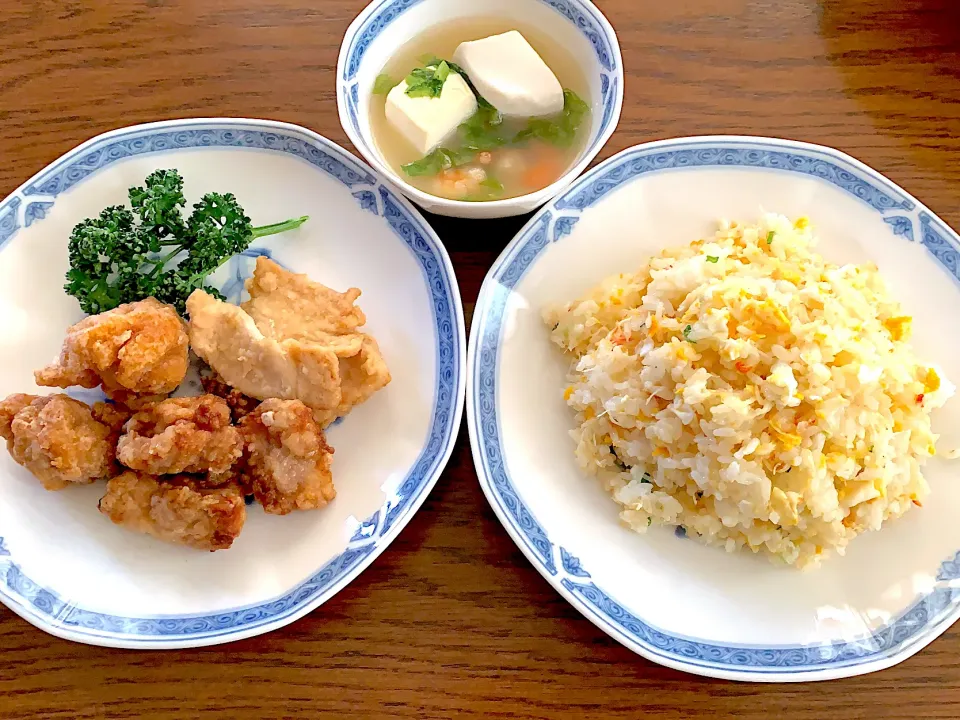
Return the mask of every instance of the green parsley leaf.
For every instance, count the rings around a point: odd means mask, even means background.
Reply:
[[[650,527],[652,524],[652,517],[648,517],[647,526],[648,527]]]
[[[692,331],[692,325],[688,325],[684,328],[683,333],[684,337],[687,341],[695,344],[697,340],[691,339],[690,335]]]
[[[706,261],[710,263],[716,263],[720,260],[718,256],[706,256]]]
[[[183,186],[182,177],[174,170],[158,170],[147,177],[143,187],[133,187],[129,189],[128,194],[133,211],[141,219],[141,228],[149,239],[150,252],[160,252],[163,240],[170,236],[182,236],[185,230],[184,221],[181,215],[181,209],[185,207],[186,202],[182,192]]]
[[[151,296],[175,306],[181,314],[185,312],[186,299],[194,290],[202,288],[215,295],[217,291],[204,285],[210,276],[233,256],[246,250],[254,239],[295,229],[308,220],[304,217],[255,228],[233,194],[208,193],[195,205],[189,218],[184,218],[183,179],[176,170],[159,170],[147,176],[142,187],[130,187],[129,196],[132,210],[119,206],[107,207],[98,217],[85,220],[73,229],[68,242],[70,265],[64,289],[79,301],[84,312],[95,314]]]
[[[374,84],[373,93],[375,95],[387,95],[398,83],[387,74],[380,74],[376,79]]]
[[[766,242],[768,245],[772,244],[775,235],[775,231],[770,231],[767,236],[766,238]]]
[[[504,186],[499,180],[492,176],[488,176],[487,178],[480,183],[481,186],[497,192],[500,192],[504,190]]]

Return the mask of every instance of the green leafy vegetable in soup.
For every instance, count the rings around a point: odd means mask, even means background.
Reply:
[[[407,87],[405,91],[409,97],[425,97],[438,98],[442,95],[443,86],[450,74],[450,67],[445,61],[441,61],[435,66],[429,66],[421,68],[415,68],[406,79]]]
[[[495,177],[488,175],[485,179],[478,181],[476,189],[463,198],[466,202],[486,202],[500,198],[504,189],[504,185]]]
[[[567,90],[565,94],[565,107],[563,113],[552,118],[526,119],[526,127],[518,131],[512,130],[502,114],[489,104],[481,105],[471,118],[459,126],[454,142],[433,151],[422,159],[403,165],[402,170],[409,177],[433,177],[449,170],[469,166],[484,158],[488,164],[496,161],[498,150],[527,147],[537,142],[562,149],[571,148],[584,119],[589,112],[589,106],[574,92]],[[479,187],[464,200],[487,201],[503,197],[505,185],[500,179],[488,177],[479,182]],[[544,178],[543,186],[556,179],[565,168],[556,163],[554,178]],[[531,186],[528,191],[539,189]]]
[[[297,228],[309,219],[304,217],[255,228],[232,194],[208,193],[194,206],[192,214],[185,220],[180,212],[186,203],[183,193],[183,179],[176,170],[158,170],[147,177],[143,187],[133,187],[128,192],[132,210],[122,206],[112,206],[103,210],[98,217],[85,220],[74,228],[68,243],[70,267],[66,277],[65,292],[78,299],[85,313],[95,314],[152,296],[175,307],[184,314],[186,298],[197,288],[222,298],[216,289],[206,286],[206,279],[232,257],[246,250],[254,239]]]
[[[502,183],[494,177],[489,176],[484,180],[479,183],[483,187],[496,192],[502,191],[504,187]]]
[[[513,139],[505,130],[503,116],[494,108],[488,105],[480,107],[473,117],[458,127],[458,136],[464,147],[477,151],[487,151],[506,146],[512,143]]]
[[[564,108],[560,116],[555,118],[533,118],[529,120],[527,127],[516,136],[515,142],[524,142],[535,138],[560,147],[571,147],[584,120],[591,108],[575,93],[570,90],[564,90]]]
[[[372,102],[371,121],[376,141],[388,163],[409,180],[411,185],[429,194],[458,200],[482,202],[521,196],[539,190],[558,180],[577,158],[590,126],[591,106],[569,85],[563,92],[562,110],[549,116],[519,115],[514,107],[505,115],[483,95],[465,67],[477,72],[482,85],[491,81],[489,67],[459,49],[485,33],[506,34],[515,29],[499,23],[470,21],[462,30],[451,25],[418,39],[384,68],[384,79],[374,84],[377,92],[390,93],[390,77],[405,76],[405,97]],[[523,32],[560,83],[553,96],[553,107],[559,107],[559,89],[568,83],[575,88],[587,87],[577,62],[565,49],[533,27]],[[520,81],[515,90],[522,106],[535,106],[540,100],[530,99],[540,91]],[[476,110],[464,121],[464,97],[468,88],[476,100]],[[452,75],[457,75],[457,92],[443,90]],[[445,137],[438,146],[433,145],[436,137]],[[417,105],[410,104],[409,98],[417,99]],[[423,148],[434,148],[424,155]]]
[[[475,152],[468,150],[454,150],[443,148],[438,148],[420,160],[403,166],[404,173],[412,177],[437,175],[442,171],[467,165],[475,159]]]
[[[434,67],[444,63],[449,67],[451,71],[461,76],[476,97],[480,108],[494,109],[492,105],[486,100],[482,96],[473,82],[463,68],[452,61],[440,59],[433,55],[421,56],[421,61],[425,67]]]
[[[388,95],[393,88],[398,84],[390,75],[384,73],[378,76],[375,81],[373,91],[374,95]]]

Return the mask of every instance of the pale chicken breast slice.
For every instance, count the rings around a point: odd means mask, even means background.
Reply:
[[[316,343],[285,340],[281,342],[265,336],[251,317],[242,309],[219,300],[198,289],[188,298],[187,307],[190,318],[190,342],[195,352],[215,370],[225,382],[246,395],[262,400],[273,398],[301,400],[323,416],[336,415],[342,401],[340,361],[340,354],[357,355],[362,348],[362,338],[344,338],[334,346],[324,346]]]
[[[366,323],[365,315],[355,303],[362,293],[359,289],[351,288],[344,293],[340,293],[312,280],[306,275],[290,272],[268,258],[260,256],[257,260],[254,276],[245,283],[250,299],[241,306],[265,335],[279,341],[288,339],[309,340],[325,344],[333,337],[353,334]]]
[[[359,352],[353,356],[340,359],[341,390],[342,399],[335,412],[328,415],[317,413],[317,421],[324,427],[338,418],[347,415],[353,408],[367,400],[391,381],[391,375],[374,338],[368,335],[362,335],[363,341]]]
[[[260,330],[266,335],[280,342],[291,340],[310,341],[336,349],[340,362],[342,402],[331,412],[317,412],[317,420],[324,426],[349,413],[353,408],[367,400],[391,381],[391,375],[377,343],[372,336],[356,331],[367,322],[364,313],[354,304],[362,292],[355,288],[339,293],[301,274],[292,273],[266,257],[259,257],[253,277],[245,283],[250,299],[241,306],[254,320]]]

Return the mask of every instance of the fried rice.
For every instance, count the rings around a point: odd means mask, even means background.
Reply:
[[[622,522],[641,533],[653,524],[682,527],[688,535],[730,551],[746,548],[799,567],[814,566],[831,553],[841,554],[853,538],[922,504],[930,491],[921,466],[937,452],[929,412],[945,403],[956,390],[937,367],[917,358],[908,342],[912,320],[891,297],[875,266],[832,265],[817,254],[809,221],[768,214],[755,226],[724,222],[714,238],[660,253],[638,272],[611,277],[580,300],[544,311],[553,341],[571,356],[572,367],[564,398],[577,415],[576,457],[583,469],[596,476],[620,506]]]

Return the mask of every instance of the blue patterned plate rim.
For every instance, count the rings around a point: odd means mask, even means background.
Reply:
[[[51,634],[73,641],[112,647],[170,649],[211,645],[242,639],[283,627],[319,607],[348,584],[388,547],[426,499],[452,454],[464,403],[466,346],[463,310],[453,266],[440,239],[412,204],[392,189],[374,171],[333,142],[306,128],[276,121],[228,118],[165,121],[123,128],[94,137],[39,172],[0,203],[0,250],[22,228],[41,220],[58,195],[112,163],[137,155],[181,149],[228,148],[281,152],[298,157],[346,186],[362,208],[382,217],[399,241],[403,242],[419,264],[433,304],[437,370],[434,407],[426,444],[393,498],[359,526],[344,551],[283,595],[264,602],[202,614],[132,617],[110,615],[78,607],[25,576],[0,528],[0,601],[18,615]]]
[[[742,136],[703,136],[658,141],[631,147],[599,164],[531,218],[498,258],[486,276],[475,310],[468,346],[467,375],[467,417],[474,462],[481,487],[502,524],[530,562],[561,595],[601,630],[647,659],[689,673],[742,681],[787,682],[833,679],[876,671],[899,663],[931,643],[960,617],[960,551],[942,562],[933,591],[923,594],[891,621],[859,639],[814,645],[755,645],[714,642],[664,631],[647,623],[598,586],[580,560],[563,547],[555,544],[513,484],[500,441],[502,430],[497,404],[499,363],[505,305],[514,288],[547,247],[570,234],[580,215],[616,190],[643,175],[713,167],[799,173],[833,184],[881,214],[896,235],[912,241],[915,235],[960,285],[960,236],[912,196],[878,172],[845,153],[819,145],[773,138]]]

